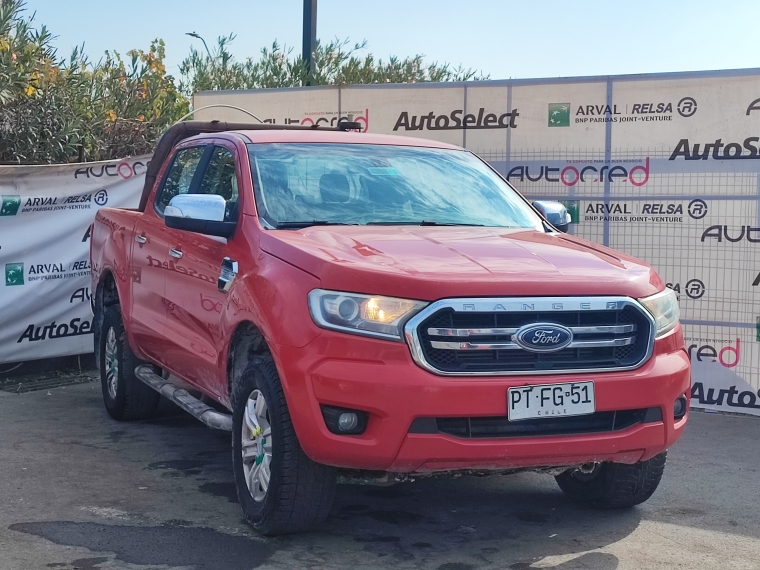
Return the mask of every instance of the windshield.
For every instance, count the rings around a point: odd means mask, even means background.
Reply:
[[[469,151],[413,147],[355,144],[286,144],[248,144],[259,216],[272,228],[295,228],[318,224],[463,225],[541,229],[541,220],[508,184]]]

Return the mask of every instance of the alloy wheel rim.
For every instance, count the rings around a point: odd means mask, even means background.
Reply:
[[[244,411],[242,427],[242,458],[245,481],[250,494],[255,502],[261,502],[265,499],[270,483],[273,439],[271,429],[270,417],[267,403],[261,391],[256,389],[249,395]]]
[[[105,363],[107,386],[110,397],[115,400],[117,395],[119,366],[116,336],[114,329],[110,327],[107,333],[105,347]]]

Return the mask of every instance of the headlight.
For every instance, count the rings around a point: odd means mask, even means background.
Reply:
[[[654,295],[639,300],[646,309],[651,313],[655,320],[656,326],[656,337],[660,337],[674,328],[679,321],[680,316],[680,312],[676,293],[667,287],[666,289]]]
[[[399,340],[403,339],[402,326],[406,320],[426,306],[426,302],[387,297],[338,292],[315,289],[308,294],[310,312],[315,323],[323,328],[388,339]]]

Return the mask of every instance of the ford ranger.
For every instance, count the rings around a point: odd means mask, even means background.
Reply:
[[[263,534],[300,532],[327,518],[338,482],[391,483],[428,475],[541,471],[551,474],[568,497],[601,508],[630,507],[648,499],[661,481],[668,449],[681,436],[688,418],[690,375],[676,296],[647,263],[567,234],[567,210],[553,202],[529,203],[485,162],[463,148],[423,139],[359,133],[351,122],[332,129],[190,121],[171,127],[158,142],[138,209],[100,209],[92,227],[91,244],[95,346],[106,409],[115,420],[137,420],[153,413],[162,394],[213,428],[231,430],[234,476],[240,504],[247,520]]]

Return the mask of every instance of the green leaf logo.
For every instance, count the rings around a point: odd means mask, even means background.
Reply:
[[[0,207],[0,216],[11,216],[16,215],[20,206],[21,202],[21,197],[18,195],[2,195],[2,204]]]
[[[554,103],[548,105],[548,127],[570,127],[570,103]]]
[[[6,286],[11,286],[24,285],[24,263],[7,263],[5,266],[5,282]]]

